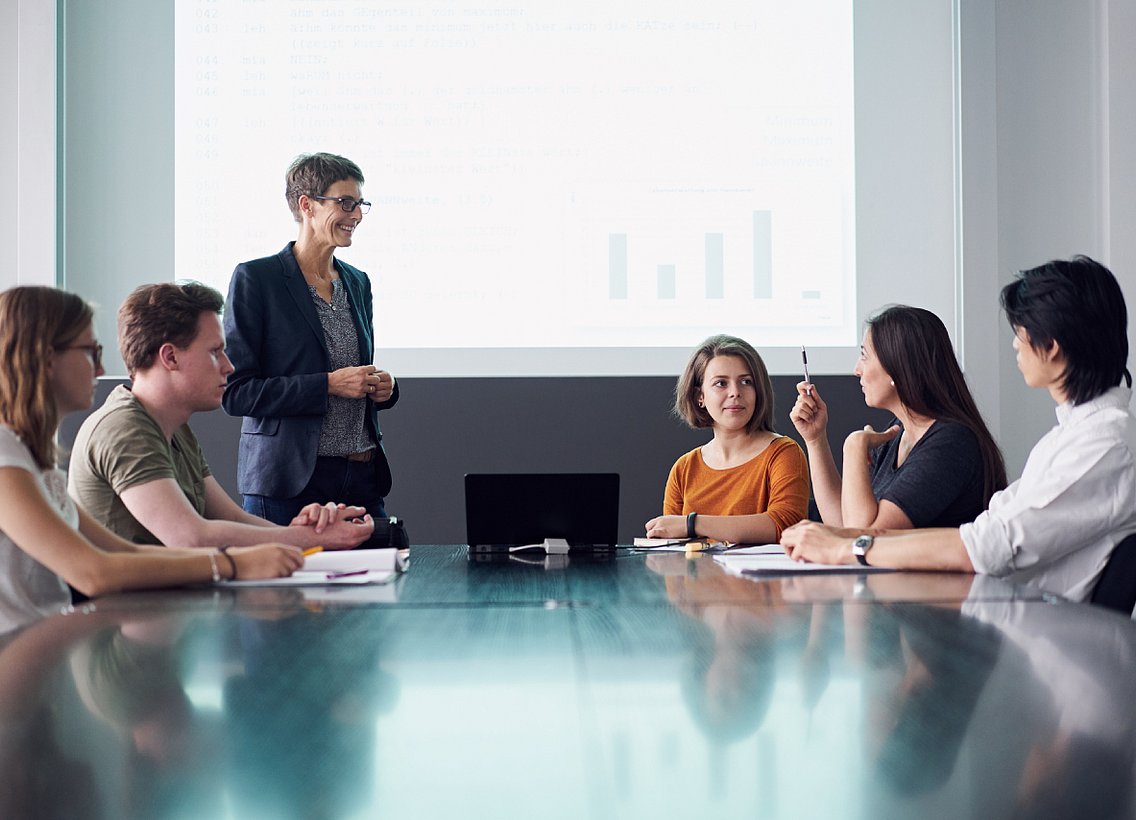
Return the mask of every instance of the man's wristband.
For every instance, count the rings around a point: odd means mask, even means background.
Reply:
[[[691,512],[686,516],[687,526],[687,536],[688,540],[693,540],[697,538],[695,530],[695,524],[697,513],[695,512]]]

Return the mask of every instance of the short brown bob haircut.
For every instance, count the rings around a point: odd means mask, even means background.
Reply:
[[[754,379],[757,397],[757,404],[746,428],[746,433],[753,434],[764,431],[774,432],[773,424],[774,406],[772,386],[766,366],[757,351],[747,342],[737,337],[721,334],[708,338],[694,351],[676,385],[674,412],[692,428],[710,428],[715,423],[707,410],[698,404],[706,369],[712,359],[721,356],[733,356],[741,359]]]
[[[202,283],[190,281],[182,283],[163,283],[138,286],[127,298],[118,311],[118,341],[121,354],[128,373],[132,377],[137,372],[151,367],[162,345],[168,342],[181,349],[187,348],[197,338],[199,317],[204,313],[221,314],[225,301],[219,292]]]

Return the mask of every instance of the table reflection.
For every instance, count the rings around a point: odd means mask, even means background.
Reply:
[[[706,556],[636,555],[607,567],[512,567],[500,576],[452,551],[435,556],[436,571],[402,579],[396,595],[331,600],[288,589],[122,596],[0,636],[0,817],[358,817],[515,816],[625,818],[672,816],[759,817],[1108,817],[1132,816],[1136,712],[1131,703],[1131,670],[1136,667],[1136,627],[1112,612],[1054,601],[993,579],[931,574],[792,576],[757,579],[730,576]]]

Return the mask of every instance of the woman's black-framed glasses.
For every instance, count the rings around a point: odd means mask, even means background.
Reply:
[[[323,201],[336,201],[344,212],[351,213],[358,207],[363,215],[368,213],[371,207],[371,203],[361,199],[357,200],[350,197],[332,197],[317,195],[310,195],[311,199]]]
[[[59,351],[76,350],[85,351],[91,359],[93,365],[96,369],[100,367],[103,353],[103,346],[99,343],[82,345],[72,345],[55,348]]]

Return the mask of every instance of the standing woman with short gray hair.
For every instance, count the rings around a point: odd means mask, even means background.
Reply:
[[[279,524],[288,524],[305,504],[333,498],[346,504],[365,507],[374,518],[385,517],[385,497],[393,484],[376,411],[394,406],[399,394],[394,377],[374,365],[373,308],[370,281],[365,273],[335,258],[336,250],[349,247],[371,204],[362,196],[363,174],[355,162],[332,154],[318,153],[299,156],[287,170],[285,197],[299,228],[297,238],[275,255],[237,265],[231,281],[224,322],[228,355],[235,367],[222,401],[226,412],[243,418],[238,458],[238,485],[247,511]]]

